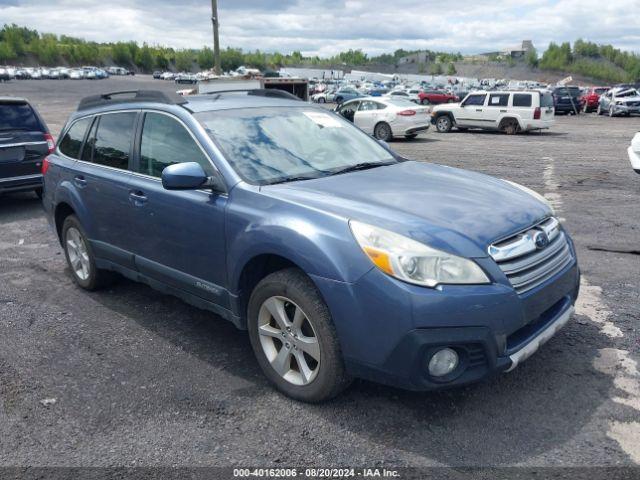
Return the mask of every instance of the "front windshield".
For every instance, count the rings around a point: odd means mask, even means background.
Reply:
[[[271,107],[202,112],[194,115],[220,147],[231,165],[244,180],[254,184],[264,184],[281,182],[290,179],[319,178],[364,163],[383,164],[395,161],[394,156],[376,141],[351,124],[334,113],[306,107]]]

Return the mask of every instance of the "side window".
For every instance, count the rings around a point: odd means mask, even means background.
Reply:
[[[532,98],[531,94],[514,94],[513,99],[513,106],[516,107],[531,107],[532,105]]]
[[[71,158],[78,159],[79,157],[86,131],[91,122],[92,118],[85,118],[75,122],[68,131],[60,142],[59,147],[60,151],[66,156]]]
[[[465,99],[464,105],[475,106],[480,106],[484,105],[485,97],[486,99],[486,94],[475,94],[473,95],[469,95],[466,100]]]
[[[144,122],[140,148],[140,161],[138,172],[155,177],[160,177],[164,169],[170,165],[187,162],[196,162],[200,164],[206,173],[211,174],[213,170],[209,160],[196,143],[184,126],[170,116],[156,113],[146,113]]]
[[[378,105],[376,102],[370,101],[363,101],[362,103],[361,101],[358,111],[368,111],[375,110],[379,109]]]
[[[99,119],[95,137],[93,157],[92,161],[97,164],[125,170],[128,169],[130,151],[135,121],[137,113],[133,112],[127,112],[125,113],[103,114]]]
[[[491,94],[490,93],[488,106],[499,107],[506,107],[508,104],[509,98],[509,94]]]

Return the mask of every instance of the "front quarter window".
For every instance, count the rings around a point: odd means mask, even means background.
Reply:
[[[305,107],[269,107],[196,113],[196,118],[222,150],[229,163],[246,182],[262,185],[294,179],[315,178],[331,175],[346,168],[364,163],[385,164],[396,161],[392,155],[376,141],[334,113]]]

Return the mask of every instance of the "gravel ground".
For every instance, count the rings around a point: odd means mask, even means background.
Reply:
[[[534,356],[512,372],[477,385],[440,393],[412,393],[358,381],[336,400],[318,407],[297,403],[277,394],[268,384],[254,360],[246,334],[221,319],[124,279],[108,290],[89,294],[74,286],[54,234],[49,229],[37,198],[29,193],[0,198],[0,466],[415,466],[597,466],[640,464],[640,389],[638,372],[640,301],[639,177],[631,169],[625,153],[633,134],[640,129],[640,118],[559,117],[552,131],[513,136],[491,133],[427,133],[416,140],[393,142],[392,147],[407,157],[470,169],[519,182],[547,195],[554,202],[577,246],[585,282],[574,320]],[[155,87],[174,90],[171,83],[136,77],[95,81],[24,81],[0,85],[0,93],[26,96],[35,102],[56,135],[82,95],[108,90]]]

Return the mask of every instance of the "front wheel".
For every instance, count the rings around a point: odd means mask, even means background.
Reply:
[[[281,392],[295,399],[313,403],[325,401],[339,394],[351,382],[345,370],[341,349],[328,307],[313,283],[301,270],[290,268],[273,273],[260,281],[251,295],[248,308],[248,327],[251,344],[260,366],[267,377]]]
[[[451,118],[447,115],[442,115],[436,119],[436,128],[438,132],[443,133],[447,133],[451,131],[452,127],[452,123]]]
[[[600,104],[598,104],[596,112],[598,116],[602,115],[603,112]]]
[[[322,97],[321,96],[318,100],[318,103],[325,103],[325,99]]]
[[[386,123],[382,122],[375,127],[374,132],[374,136],[378,139],[386,142],[390,141],[393,137],[392,128]]]
[[[609,108],[608,113],[609,117],[614,117],[615,115],[613,106],[611,105]]]

